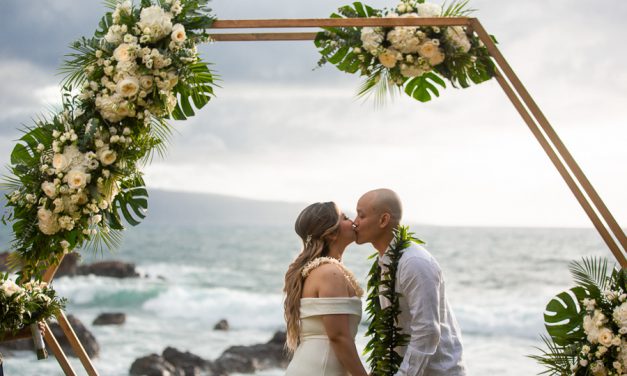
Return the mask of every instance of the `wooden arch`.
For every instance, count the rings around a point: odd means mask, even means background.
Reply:
[[[595,227],[621,267],[626,267],[627,237],[588,179],[504,57],[477,18],[459,17],[449,18],[372,18],[328,19],[276,19],[254,20],[218,20],[213,23],[212,29],[280,29],[337,27],[452,26],[465,26],[469,33],[475,33],[481,40],[496,63],[496,79],[539,143]],[[291,32],[271,32],[219,33],[211,34],[212,39],[217,42],[252,41],[306,41],[315,39],[317,32]],[[63,312],[56,316],[60,326],[89,376],[99,375],[77,337]],[[76,375],[66,356],[48,327],[46,331],[45,340],[66,375]],[[52,281],[58,265],[46,271],[43,279],[47,282]],[[14,339],[30,337],[30,332],[25,331],[12,338]]]

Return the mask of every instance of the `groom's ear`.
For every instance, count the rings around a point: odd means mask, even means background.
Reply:
[[[390,222],[391,218],[390,214],[388,213],[384,213],[380,215],[379,220],[379,227],[382,228],[386,228]]]

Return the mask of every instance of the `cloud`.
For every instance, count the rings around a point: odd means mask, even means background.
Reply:
[[[167,160],[157,161],[146,169],[148,182],[152,187],[231,194],[252,198],[298,201],[334,199],[350,209],[363,191],[380,186],[390,186],[400,191],[412,220],[442,224],[587,225],[588,220],[495,80],[464,90],[447,89],[432,103],[420,104],[404,97],[380,109],[353,99],[360,80],[328,66],[313,71],[319,56],[311,42],[235,42],[204,45],[199,50],[221,76],[217,97],[189,121],[174,123],[176,130]],[[621,222],[627,221],[626,178],[621,173],[627,160],[623,144],[627,136],[624,105],[627,91],[626,50],[617,47],[627,28],[621,17],[627,9],[627,2],[609,1],[602,6],[581,0],[529,1],[524,2],[476,0],[471,3],[487,30],[498,38],[500,49]],[[56,101],[54,93],[60,77],[53,75],[69,43],[81,35],[91,35],[104,9],[97,1],[73,2],[65,0],[44,6],[37,2],[9,5],[0,17],[0,33],[12,36],[0,49],[0,162],[7,162],[12,140],[19,136],[14,126],[26,121]],[[345,2],[312,2],[217,0],[210,4],[221,19],[274,18],[324,18]],[[390,6],[390,1],[368,1],[375,7]]]

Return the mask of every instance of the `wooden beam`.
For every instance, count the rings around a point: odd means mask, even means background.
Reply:
[[[85,350],[80,341],[77,337],[65,315],[62,311],[56,316],[59,324],[70,344],[75,353],[82,363],[84,368],[89,376],[97,376],[99,375]]]
[[[49,326],[46,323],[46,328],[45,332],[44,339],[54,355],[66,376],[76,376],[76,373],[70,363],[67,357],[63,351],[61,347],[52,333]]]
[[[222,34],[210,34],[211,40],[218,42],[247,41],[295,41],[314,40],[317,34],[318,33],[227,33]]]
[[[428,17],[422,18],[400,17],[387,18],[383,17],[377,17],[373,18],[344,18],[322,19],[260,19],[238,20],[217,20],[213,22],[212,29],[243,29],[266,28],[311,28],[334,27],[367,27],[386,26],[390,27],[397,26],[470,26],[470,19],[466,17]]]
[[[507,62],[483,27],[477,19],[471,19],[471,26],[481,39],[491,55],[504,73],[497,71],[497,80],[549,157],[566,183],[621,266],[627,268],[627,260],[624,255],[627,248],[627,237],[594,189],[589,181],[557,134]],[[597,214],[599,212],[623,248],[621,249]],[[580,188],[580,185],[588,196],[587,198]],[[567,165],[562,164],[562,159]]]

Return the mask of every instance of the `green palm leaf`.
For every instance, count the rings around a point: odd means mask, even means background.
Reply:
[[[602,292],[607,289],[609,281],[607,277],[608,275],[608,263],[606,259],[598,258],[583,258],[581,262],[574,261],[569,264],[569,269],[575,282],[583,286],[589,290],[590,295],[596,298],[601,296]]]
[[[546,369],[539,374],[546,374],[558,376],[567,375],[572,375],[571,366],[576,361],[576,352],[570,347],[566,347],[555,344],[550,337],[542,335],[541,338],[547,348],[546,350],[536,346],[537,350],[541,351],[542,355],[529,355],[528,357],[535,360],[546,368]]]

